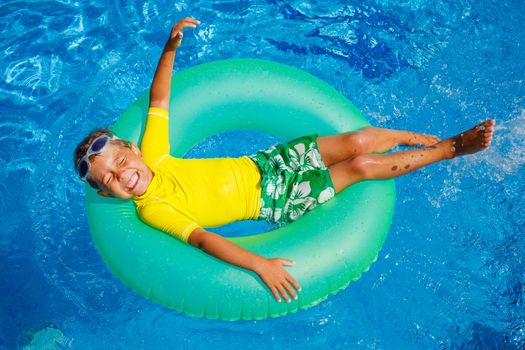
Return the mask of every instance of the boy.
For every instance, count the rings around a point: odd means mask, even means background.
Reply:
[[[237,220],[252,219],[266,219],[284,224],[295,220],[307,211],[328,200],[351,184],[364,180],[394,178],[435,162],[481,151],[490,145],[495,122],[489,119],[461,134],[442,141],[434,136],[405,131],[366,127],[358,131],[323,137],[315,135],[305,136],[248,157],[205,159],[180,159],[169,156],[168,129],[168,115],[172,72],[175,54],[181,43],[184,28],[197,26],[200,22],[191,18],[185,18],[174,25],[161,56],[150,90],[150,106],[140,150],[135,144],[117,138],[106,129],[96,130],[85,138],[75,150],[75,168],[80,178],[98,190],[99,195],[133,200],[141,219],[148,224],[171,234],[185,242],[229,263],[254,271],[269,288],[278,302],[282,297],[290,303],[289,295],[297,299],[296,289],[300,291],[299,283],[282,267],[293,265],[289,260],[277,258],[270,259],[254,254],[203,228],[221,225]],[[373,154],[373,152],[384,152],[399,144],[426,147],[389,154]],[[299,189],[308,182],[308,196],[301,198],[301,206],[289,199]]]

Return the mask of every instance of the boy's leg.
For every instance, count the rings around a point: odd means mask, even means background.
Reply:
[[[318,137],[318,145],[321,156],[324,162],[327,167],[331,165],[360,154],[376,152],[384,152],[394,147],[399,144],[410,145],[421,145],[428,146],[438,142],[440,139],[434,136],[409,131],[388,129],[373,127],[366,127],[354,132],[348,132],[341,134],[329,136]]]
[[[490,144],[495,122],[494,120],[486,120],[475,127],[460,134],[428,147],[382,155],[378,154],[363,154],[340,162],[329,167],[329,171],[337,194],[351,184],[364,180],[387,179],[400,176],[435,162],[477,152],[487,148]]]

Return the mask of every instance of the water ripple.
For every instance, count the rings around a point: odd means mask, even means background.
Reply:
[[[14,95],[20,101],[32,101],[55,94],[59,90],[63,64],[58,56],[53,55],[49,57],[36,56],[23,59],[12,62],[8,65],[3,75],[3,79],[5,83],[5,88],[0,88],[3,93]]]
[[[156,4],[149,4],[151,3],[146,1],[143,5],[142,12],[145,22],[147,22],[156,17],[159,16],[159,12],[158,8]]]

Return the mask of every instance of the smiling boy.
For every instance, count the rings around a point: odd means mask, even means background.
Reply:
[[[324,202],[354,183],[365,180],[386,179],[400,176],[435,162],[481,151],[490,145],[495,122],[487,120],[461,134],[441,141],[435,136],[406,131],[367,127],[357,131],[328,136],[307,135],[250,156],[233,158],[189,159],[174,158],[170,154],[168,135],[169,105],[174,58],[186,27],[195,28],[200,22],[191,18],[185,18],[174,25],[163,51],[151,85],[149,111],[140,149],[134,143],[119,139],[108,130],[100,129],[91,133],[77,147],[74,158],[75,168],[80,178],[98,190],[98,195],[133,200],[140,217],[144,222],[229,263],[254,271],[268,287],[277,301],[295,299],[300,288],[299,283],[282,267],[293,265],[292,261],[279,258],[266,258],[244,249],[217,234],[208,231],[203,227],[214,227],[238,220],[265,219],[283,224],[296,220],[307,211]],[[291,210],[288,204],[291,190],[307,182],[312,190],[301,211]],[[399,144],[426,147],[388,154],[373,154],[389,150]]]

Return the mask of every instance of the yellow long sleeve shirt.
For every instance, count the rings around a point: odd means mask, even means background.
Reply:
[[[140,218],[146,223],[170,234],[187,243],[189,236],[196,228],[220,226],[237,220],[256,219],[259,213],[261,175],[258,167],[249,157],[229,158],[185,159],[170,156],[168,111],[158,108],[149,108],[146,125],[140,148],[145,162],[153,172],[154,176],[145,193],[132,199],[136,206]]]

